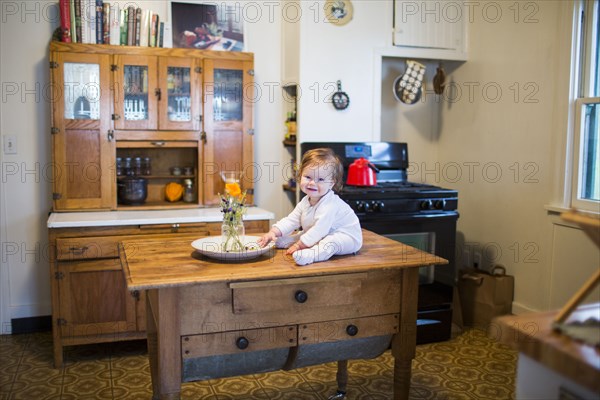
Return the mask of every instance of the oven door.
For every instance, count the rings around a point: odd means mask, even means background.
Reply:
[[[456,274],[455,267],[455,247],[457,212],[452,211],[443,213],[411,215],[403,214],[382,216],[375,213],[369,213],[357,214],[363,228],[449,260],[448,265],[433,265],[422,267],[419,271],[419,284],[417,327],[417,343],[420,344],[448,340],[451,336],[452,314],[452,306]]]

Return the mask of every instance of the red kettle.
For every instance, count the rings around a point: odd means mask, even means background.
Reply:
[[[369,161],[362,157],[357,159],[349,166],[347,180],[345,184],[355,186],[374,186],[377,184],[376,179],[376,172],[380,171]]]

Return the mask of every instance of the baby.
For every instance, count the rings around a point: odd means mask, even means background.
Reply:
[[[289,215],[274,224],[270,231],[258,240],[258,244],[264,247],[274,239],[278,248],[287,248],[286,255],[292,255],[298,265],[306,265],[314,262],[325,261],[334,255],[352,254],[358,251],[362,245],[362,233],[358,218],[348,204],[337,196],[333,191],[341,189],[343,182],[343,167],[339,159],[331,149],[325,148],[309,150],[303,156],[299,171],[299,183],[301,191],[306,195]],[[303,228],[299,234],[291,235],[296,229]]]

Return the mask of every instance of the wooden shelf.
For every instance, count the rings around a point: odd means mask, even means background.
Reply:
[[[186,203],[181,200],[176,202],[160,201],[154,201],[146,202],[142,205],[130,205],[118,204],[117,209],[121,211],[126,210],[145,210],[162,209],[160,210],[169,209],[181,209],[198,208],[200,207],[197,202],[191,203]]]

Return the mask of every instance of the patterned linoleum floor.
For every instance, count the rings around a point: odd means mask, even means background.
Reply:
[[[85,399],[151,399],[151,384],[145,341],[138,341],[68,347],[65,351],[65,362],[62,369],[52,368],[52,338],[50,332],[22,335],[0,336],[0,400]],[[414,361],[410,400],[492,399],[497,400],[514,399],[515,372],[517,353],[487,337],[484,331],[468,330],[449,341],[417,346],[417,355]],[[183,384],[181,398],[195,400],[257,399],[274,400],[324,400],[336,390],[336,362],[323,365],[269,373]],[[388,351],[375,359],[349,362],[348,399],[385,400],[392,399],[393,359]]]

